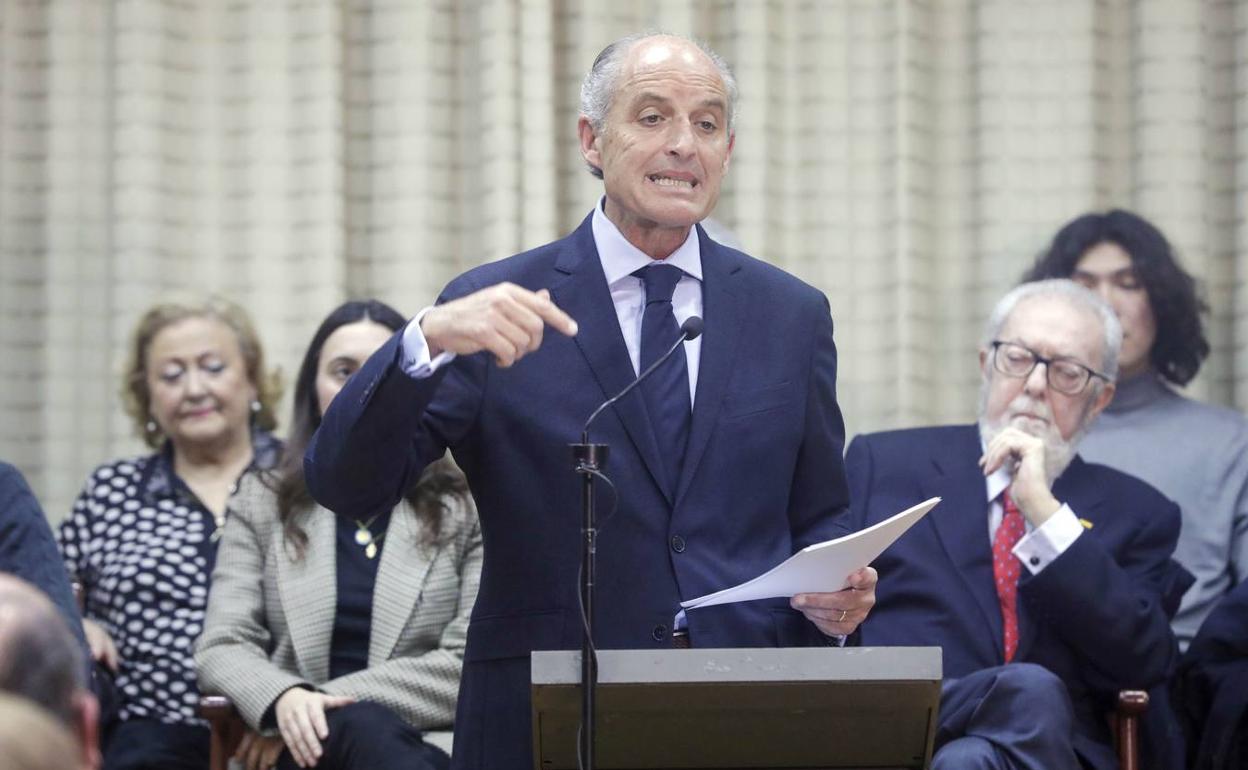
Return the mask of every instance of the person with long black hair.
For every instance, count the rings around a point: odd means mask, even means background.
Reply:
[[[1114,309],[1124,329],[1119,379],[1113,401],[1091,427],[1079,450],[1085,459],[1114,467],[1143,479],[1175,501],[1182,511],[1182,530],[1174,558],[1196,576],[1196,583],[1185,593],[1172,625],[1184,650],[1216,603],[1248,575],[1248,420],[1233,410],[1200,403],[1178,392],[1195,377],[1210,350],[1200,315],[1207,310],[1198,293],[1195,279],[1182,268],[1169,242],[1157,227],[1136,214],[1121,209],[1081,215],[1064,226],[1027,275],[1026,281],[1068,276],[1101,294]]]
[[[481,561],[481,538],[475,512],[462,474],[445,460],[432,465],[410,483],[397,507],[385,510],[329,510],[316,504],[308,493],[302,470],[303,452],[330,402],[363,362],[406,322],[394,309],[372,300],[349,302],[334,310],[319,327],[304,357],[296,384],[288,451],[277,471],[250,479],[238,492],[238,511],[225,530],[196,661],[204,691],[228,695],[254,732],[245,739],[236,756],[251,770],[271,767],[366,768],[443,768],[450,760],[428,732],[449,729],[454,717],[468,617],[476,597]]]

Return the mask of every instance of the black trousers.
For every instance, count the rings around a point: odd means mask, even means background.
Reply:
[[[380,704],[364,701],[326,711],[329,734],[322,745],[323,753],[315,768],[322,770],[446,770],[451,766],[449,756],[438,748],[424,742],[422,732],[403,721],[395,712]],[[284,749],[277,763],[278,770],[300,770],[289,751]]]
[[[153,720],[134,719],[117,722],[113,728],[103,751],[103,770],[208,770],[210,733],[209,728],[190,725],[168,724]]]

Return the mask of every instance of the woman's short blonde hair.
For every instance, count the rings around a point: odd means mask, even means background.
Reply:
[[[165,437],[151,417],[151,397],[147,382],[147,357],[152,341],[159,332],[172,325],[190,318],[208,318],[220,321],[235,333],[245,365],[248,380],[256,389],[259,409],[254,415],[254,426],[267,430],[276,428],[276,406],[282,390],[279,372],[266,370],[263,349],[250,317],[242,307],[223,298],[214,296],[199,301],[162,303],[150,308],[139,321],[131,337],[121,393],[126,412],[133,420],[137,434],[152,448],[158,448]]]

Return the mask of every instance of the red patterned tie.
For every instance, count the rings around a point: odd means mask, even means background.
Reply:
[[[1017,607],[1018,584],[1021,572],[1021,564],[1012,551],[1025,532],[1024,518],[1011,497],[1008,488],[1003,494],[1004,517],[993,538],[993,570],[1003,623],[1004,660],[1009,663],[1016,653],[1019,637]]]

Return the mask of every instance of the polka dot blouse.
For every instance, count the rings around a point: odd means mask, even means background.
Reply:
[[[59,531],[61,550],[69,573],[82,583],[85,595],[84,616],[104,626],[117,645],[121,664],[116,677],[121,719],[150,719],[167,723],[204,724],[198,715],[198,694],[193,656],[194,643],[201,632],[216,549],[214,517],[173,471],[171,455],[167,452],[101,466],[93,472]],[[277,461],[281,445],[268,434],[256,433],[254,468],[271,468]]]

